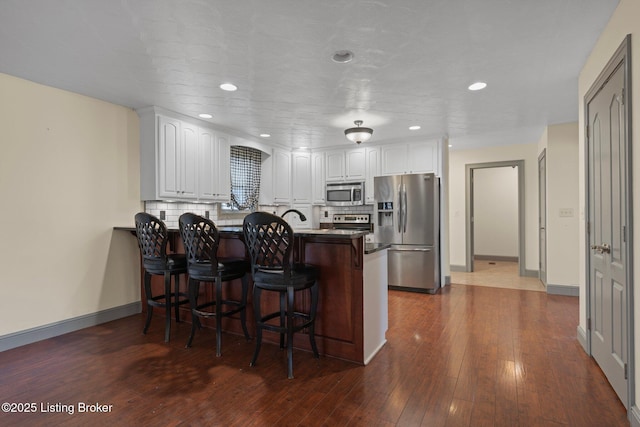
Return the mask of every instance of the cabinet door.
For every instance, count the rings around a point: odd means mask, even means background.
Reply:
[[[273,165],[274,181],[274,186],[273,190],[274,194],[274,202],[279,203],[290,203],[291,195],[291,154],[285,150],[274,149],[274,161]]]
[[[216,165],[217,175],[217,184],[215,201],[224,202],[230,202],[230,197],[231,181],[230,174],[230,145],[229,138],[225,135],[217,135],[217,161]]]
[[[365,192],[365,204],[374,204],[374,177],[380,175],[380,147],[368,147],[365,149],[366,161],[366,169]]]
[[[214,201],[216,194],[217,183],[216,172],[216,167],[218,162],[216,137],[213,131],[206,129],[201,129],[199,134],[200,144],[200,152],[199,165],[200,169],[199,178],[199,200]]]
[[[292,192],[293,204],[297,203],[310,204],[312,196],[312,186],[311,181],[312,177],[311,170],[311,153],[307,152],[294,152],[292,155]]]
[[[345,180],[354,181],[364,181],[366,177],[366,163],[365,148],[358,148],[346,151],[345,156]]]
[[[407,169],[407,149],[406,144],[401,144],[382,147],[382,160],[381,165],[382,169],[381,171],[382,175],[393,175],[406,173]]]
[[[320,152],[318,153],[312,153],[312,204],[323,205],[325,204],[325,189],[326,185],[325,180],[325,153]]]
[[[162,116],[158,116],[158,164],[157,191],[159,197],[175,198],[179,196],[180,186],[180,166],[179,168],[181,146],[180,141],[180,121]]]
[[[180,197],[193,199],[197,198],[198,170],[199,138],[199,131],[198,127],[184,122],[181,125],[181,159],[179,164],[180,168]]]
[[[413,143],[408,145],[408,173],[419,173],[432,172],[437,173],[437,143],[431,142],[425,143]]]
[[[345,174],[345,155],[344,150],[335,151],[327,152],[326,157],[326,174],[325,178],[327,182],[336,181],[340,181],[344,180]]]

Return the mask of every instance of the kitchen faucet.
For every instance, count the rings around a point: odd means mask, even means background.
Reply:
[[[303,213],[298,210],[294,209],[289,209],[282,214],[281,217],[284,217],[286,214],[291,212],[296,213],[298,214],[301,221],[306,221],[306,217]]]

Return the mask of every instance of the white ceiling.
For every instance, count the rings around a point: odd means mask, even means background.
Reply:
[[[348,145],[342,131],[358,118],[375,131],[371,142],[423,139],[448,135],[456,149],[537,141],[546,125],[578,120],[577,76],[591,49],[619,0],[129,0],[1,0],[0,5],[0,72],[134,108],[154,105],[195,117],[200,113],[213,113],[212,123],[234,130],[238,135],[257,140],[260,133],[270,133],[272,142],[294,147]],[[353,50],[355,59],[344,65],[330,60],[336,50]],[[469,92],[466,86],[479,80],[487,82],[486,90]],[[234,82],[240,90],[230,93],[217,88],[222,82]],[[414,123],[422,127],[417,131],[407,130]]]

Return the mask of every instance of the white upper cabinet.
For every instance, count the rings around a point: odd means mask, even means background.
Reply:
[[[170,112],[154,107],[139,109],[140,125],[140,188],[141,200],[153,200],[228,201],[230,190],[230,179],[229,170],[230,162],[228,137],[205,127],[198,126],[195,120],[175,118]]]
[[[326,153],[326,174],[325,178],[327,182],[338,181],[344,180],[345,172],[345,155],[344,150],[338,150],[336,151],[331,151]]]
[[[196,175],[198,148],[198,138],[197,127],[186,125],[179,121],[168,117],[158,116],[157,124],[158,128],[157,149],[158,149],[157,190],[154,199],[188,199],[195,198],[197,194],[197,184]]]
[[[364,181],[366,173],[366,161],[364,148],[355,148],[357,149],[339,150],[331,151],[326,153],[326,174],[325,178],[327,182],[346,181]]]
[[[219,134],[209,129],[200,129],[199,139],[200,143],[199,183],[198,187],[199,191],[199,200],[223,202],[229,202],[230,198],[230,148],[228,136]]]
[[[358,148],[345,151],[345,180],[353,180],[364,181],[366,177],[366,163],[365,148]]]
[[[365,204],[374,204],[374,177],[380,175],[380,153],[381,151],[379,147],[365,147],[366,165],[365,194]]]
[[[325,205],[325,188],[326,184],[325,175],[325,152],[315,152],[311,154],[312,165],[311,163],[312,177],[312,203],[318,205]]]
[[[273,156],[273,201],[278,204],[291,202],[291,152],[279,149],[274,149]]]
[[[292,196],[294,204],[300,203],[305,204],[310,204],[312,199],[312,161],[310,152],[301,152],[297,151],[292,154]]]
[[[407,143],[388,145],[383,146],[381,150],[381,175],[390,175],[416,173],[423,173],[432,172],[439,175],[438,164],[439,159],[438,150],[439,143],[436,141],[421,143]]]

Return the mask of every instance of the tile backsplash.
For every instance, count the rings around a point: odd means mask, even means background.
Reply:
[[[181,214],[187,212],[192,212],[205,217],[207,212],[209,213],[209,217],[217,226],[224,226],[237,225],[241,224],[245,214],[240,213],[230,214],[220,212],[218,204],[192,203],[148,201],[145,204],[145,211],[159,218],[161,217],[161,211],[165,211],[165,217],[164,221],[168,228],[178,228],[178,219]],[[341,213],[368,213],[373,214],[373,206],[369,205],[364,206],[344,207],[314,206],[312,210],[313,214],[313,224],[326,223],[331,223],[334,214]],[[290,207],[286,206],[265,206],[259,206],[260,210],[281,214]]]

